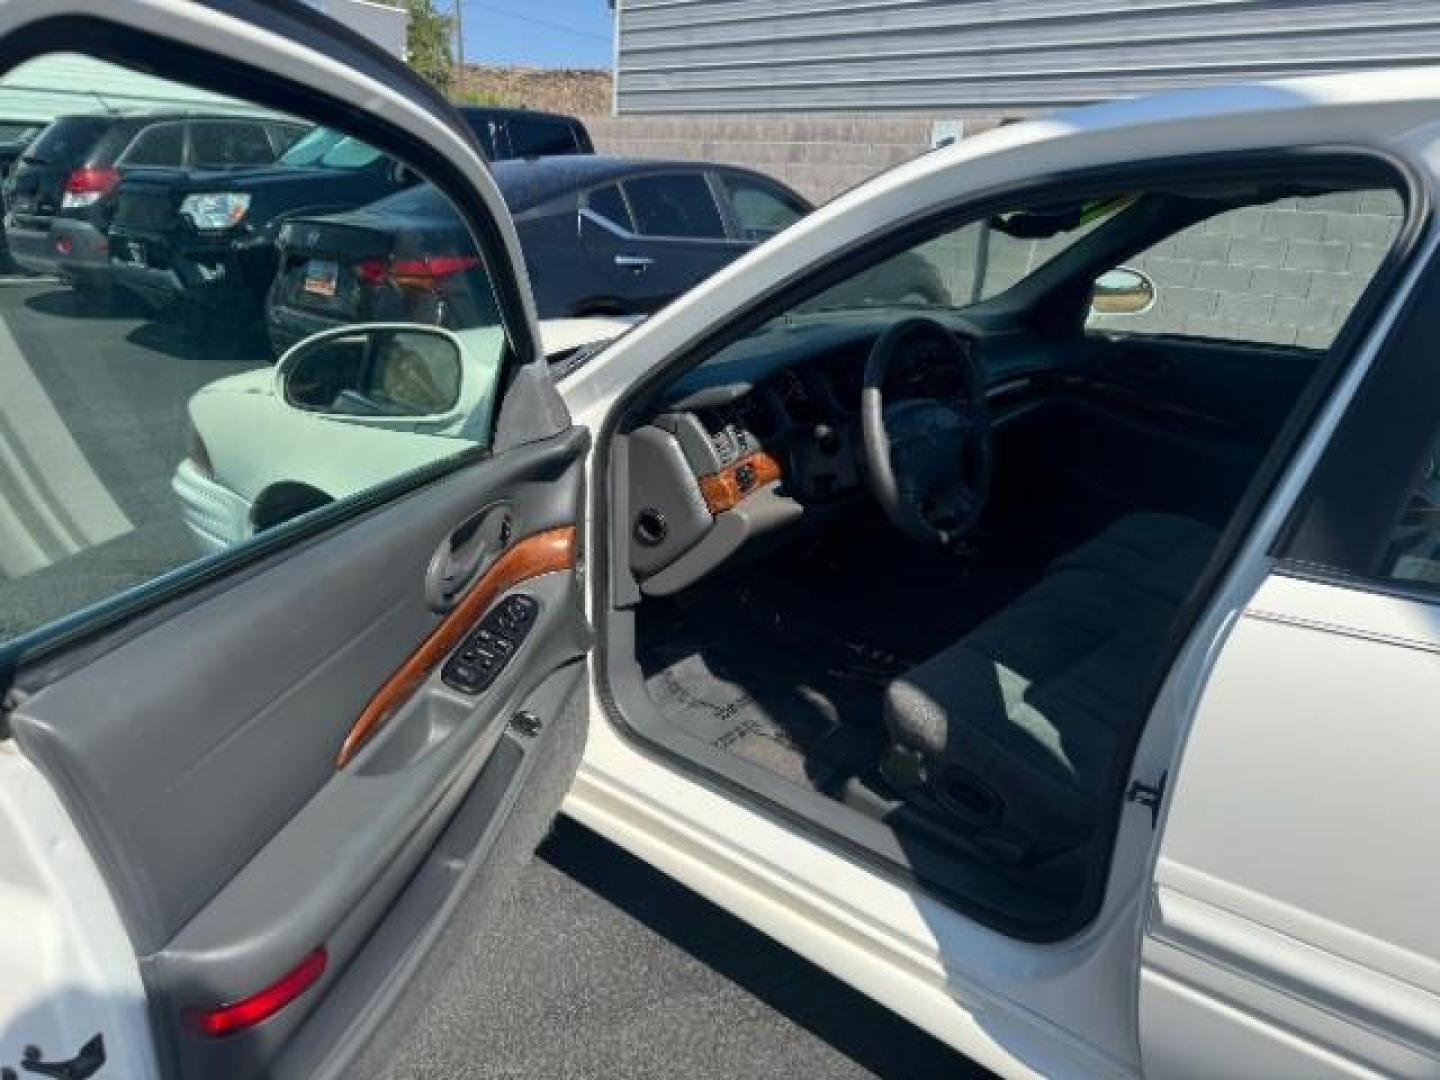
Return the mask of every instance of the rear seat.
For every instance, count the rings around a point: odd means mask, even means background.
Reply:
[[[1055,562],[1040,583],[966,637],[894,681],[886,691],[886,720],[895,746],[891,758],[910,759],[910,768],[887,770],[918,779],[964,823],[977,829],[998,854],[1017,861],[1078,846],[1089,836],[1122,734],[1145,706],[1177,612],[1213,549],[1217,533],[1203,524],[1175,515],[1137,514],[1123,518],[1090,541]]]

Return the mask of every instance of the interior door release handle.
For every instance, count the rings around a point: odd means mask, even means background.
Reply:
[[[645,256],[621,253],[614,256],[614,262],[617,267],[630,269],[638,272],[642,272],[655,264],[655,259]]]
[[[510,509],[506,504],[495,504],[469,519],[444,539],[432,559],[427,572],[425,586],[427,602],[433,611],[447,612],[469,587],[509,546],[513,537],[514,524]]]

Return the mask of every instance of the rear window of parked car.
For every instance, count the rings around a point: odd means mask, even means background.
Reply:
[[[723,221],[704,175],[679,173],[628,180],[624,187],[640,233],[647,236],[685,238],[724,238],[726,234]]]
[[[573,154],[580,148],[573,126],[562,122],[545,120],[511,120],[508,125],[512,153],[517,157],[527,157],[551,155]]]
[[[730,198],[742,237],[748,240],[763,240],[778,233],[805,215],[807,209],[772,186],[743,176],[721,174],[721,178]]]
[[[264,165],[274,161],[275,154],[262,126],[257,123],[218,121],[198,121],[191,124],[191,140],[192,164],[198,166],[219,166]]]
[[[100,136],[112,122],[104,117],[71,117],[56,120],[40,134],[23,155],[23,160],[33,163],[64,165],[78,163],[90,150]]]

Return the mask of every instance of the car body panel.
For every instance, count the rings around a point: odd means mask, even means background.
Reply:
[[[158,308],[181,302],[222,311],[234,310],[238,297],[252,305],[258,303],[270,288],[276,265],[274,240],[283,220],[292,214],[342,209],[365,203],[401,189],[407,182],[398,178],[393,163],[384,155],[359,169],[272,167],[237,170],[149,170],[121,181],[115,192],[116,207],[109,231],[112,274],[118,284]],[[252,199],[244,220],[225,233],[202,232],[183,219],[178,209],[186,195],[235,191]]]
[[[114,168],[120,176],[163,166],[126,163],[126,153],[144,134],[160,126],[178,125],[184,134],[180,147],[182,158],[191,152],[190,126],[198,121],[255,126],[292,123],[280,117],[254,113],[184,111],[174,112],[157,111],[101,117],[76,116],[75,120],[99,120],[102,125],[82,153],[59,160],[27,164],[23,157],[8,182],[9,201],[23,200],[16,208],[25,211],[7,216],[7,232],[22,268],[34,273],[60,273],[97,287],[108,285],[109,266],[107,233],[117,197],[114,187],[84,207],[62,207],[61,191],[74,166]],[[175,160],[172,167],[185,167],[186,160]]]
[[[987,1066],[1008,1074],[1087,1075],[1134,1073],[1140,1068],[1137,1005],[1141,924],[1148,907],[1155,837],[1148,814],[1134,808],[1122,814],[1104,902],[1094,922],[1063,942],[1033,946],[985,930],[906,881],[888,880],[787,821],[764,816],[646,754],[613,723],[595,725],[567,810],[603,833],[633,845],[644,832],[648,852],[681,880],[874,996]],[[1177,93],[1087,108],[990,132],[899,167],[837,199],[724,269],[638,327],[607,351],[606,363],[579,371],[565,391],[577,420],[603,432],[626,392],[766,295],[902,225],[969,199],[1081,170],[1254,151],[1357,147],[1420,164],[1437,160],[1435,72],[1418,70]],[[1234,620],[1269,568],[1265,553],[1419,269],[1388,301],[1385,314],[1273,494],[1255,531],[1203,614],[1152,711],[1130,775],[1150,782],[1175,766],[1201,685]],[[610,706],[598,683],[591,702],[598,715]],[[592,472],[591,489],[603,492],[608,478]],[[895,985],[900,971],[913,978],[909,987]]]
[[[1162,836],[1202,858],[1228,858],[1227,837],[1178,819],[1180,796],[1161,806],[1158,820],[1142,805],[1122,809],[1104,902],[1094,920],[1060,942],[1017,941],[966,918],[906,877],[877,867],[797,824],[644,750],[613,715],[604,682],[592,675],[586,685],[589,710],[606,720],[591,726],[582,767],[565,806],[576,817],[979,1061],[1005,1075],[1134,1075],[1147,1060],[1187,1067],[1187,1060],[1148,1043],[1142,948],[1146,922],[1176,938],[1185,924],[1153,909],[1152,886],[1172,871],[1157,861]],[[750,313],[775,292],[835,264],[846,254],[945,209],[1059,177],[1157,162],[1346,147],[1392,157],[1419,178],[1426,206],[1440,182],[1440,80],[1431,69],[1183,93],[1096,107],[990,133],[924,157],[846,195],[734,263],[630,333],[563,382],[566,404],[579,425],[605,438],[633,389]],[[1226,760],[1236,739],[1189,778],[1183,754],[1227,733],[1205,710],[1206,689],[1243,694],[1250,708],[1276,704],[1271,668],[1226,667],[1229,652],[1251,636],[1247,610],[1312,621],[1343,597],[1303,595],[1289,583],[1266,582],[1274,566],[1270,551],[1333,432],[1436,248],[1432,222],[1416,258],[1311,423],[1202,611],[1159,693],[1133,763],[1131,778],[1151,785],[1172,773],[1213,803]],[[1410,922],[1369,928],[1396,948],[1336,936],[1335,957],[1383,962],[1385,977],[1427,983],[1433,975],[1418,954],[1432,946],[1433,926],[1411,913]],[[1319,899],[1310,890],[1329,885],[1297,878],[1276,884],[1293,906],[1311,904],[1313,921],[1257,904],[1249,921],[1290,919],[1289,928],[1313,934],[1318,920],[1355,919],[1354,911],[1326,906],[1354,895],[1347,887]],[[1390,605],[1357,613],[1348,629],[1431,649],[1430,636],[1408,624],[1430,614]],[[605,458],[590,457],[584,471],[590,511],[581,524],[585,551],[605,552]],[[1428,1015],[1404,1031],[1407,987],[1395,987],[1381,1025],[1428,1049]],[[429,125],[431,144],[455,136],[400,98],[375,104],[394,120]],[[144,0],[158,32],[184,22],[184,5]],[[496,217],[514,266],[521,252],[491,184],[481,198]],[[1429,688],[1429,661],[1392,659],[1399,677]],[[248,31],[257,41],[250,58],[285,66],[264,34]],[[38,0],[20,0],[0,15],[0,29],[20,11],[36,16]],[[1403,1068],[1425,1063],[1402,1052],[1368,1063]],[[1419,866],[1406,880],[1418,891],[1433,886],[1433,870]],[[1433,797],[1420,778],[1412,807],[1429,810]],[[1335,827],[1356,846],[1369,840],[1345,820]],[[609,598],[593,591],[586,596],[592,622]],[[253,392],[244,383],[214,392],[214,400]],[[225,633],[224,619],[192,624],[209,635]],[[1162,1017],[1154,1035],[1174,1039],[1178,1024]],[[1414,717],[1405,717],[1399,733],[1415,741]],[[293,73],[314,75],[318,61],[309,57]],[[533,304],[519,318],[534,333]],[[247,40],[245,27],[229,27],[237,43]],[[1217,1040],[1227,1028],[1200,1028]],[[304,568],[324,573],[322,559]],[[1233,688],[1220,681],[1237,670]]]

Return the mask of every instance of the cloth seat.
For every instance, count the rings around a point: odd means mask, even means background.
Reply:
[[[897,750],[920,760],[919,776],[941,802],[984,832],[1002,840],[1015,855],[1052,853],[1076,846],[1088,838],[1123,732],[1137,720],[1159,670],[1174,617],[1214,548],[1215,530],[1176,515],[1136,514],[1121,519],[1092,540],[1057,560],[1038,584],[964,638],[892,682],[885,695],[886,723]]]

